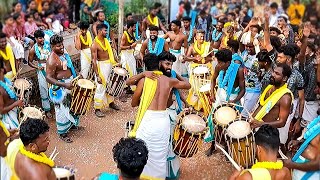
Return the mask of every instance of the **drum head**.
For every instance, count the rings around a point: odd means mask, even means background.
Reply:
[[[229,124],[226,131],[228,136],[235,139],[241,139],[245,137],[250,134],[251,130],[250,123],[246,121],[240,120],[236,121],[235,121]]]
[[[204,74],[209,73],[209,69],[207,67],[203,66],[199,66],[193,69],[193,73],[197,75],[201,75]]]
[[[53,169],[53,170],[57,178],[63,178],[71,176],[72,174],[70,170],[63,168],[56,167],[54,168]]]
[[[203,93],[210,92],[211,88],[211,84],[206,84],[202,86],[201,86],[199,90],[199,92],[205,92]]]
[[[79,79],[77,83],[77,85],[83,88],[88,89],[94,89],[94,83],[89,80],[85,79]]]
[[[29,88],[30,88],[30,84],[29,81],[23,78],[19,79],[16,79],[13,84],[14,84],[15,87],[19,89],[20,89],[24,88],[25,90]]]
[[[43,117],[43,113],[38,109],[34,107],[25,107],[22,111],[22,113],[26,116],[30,118],[38,119],[42,119]]]
[[[228,123],[229,123],[237,118],[237,114],[235,110],[232,107],[224,106],[222,107],[221,107],[215,111],[214,116],[215,119],[218,124],[224,125],[228,125]]]
[[[188,114],[190,115],[186,115],[182,120],[182,125],[186,131],[187,130],[190,133],[203,133],[206,128],[206,124],[204,120],[199,116],[195,114]]]
[[[114,67],[114,72],[118,74],[123,76],[127,75],[127,71],[125,69],[118,67]]]

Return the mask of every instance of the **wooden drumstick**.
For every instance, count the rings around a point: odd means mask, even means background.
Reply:
[[[17,72],[16,75],[13,76],[12,81],[13,82],[17,77],[20,73],[22,69],[21,67]]]
[[[233,159],[221,146],[216,143],[215,146],[221,150],[227,157],[235,168],[239,171],[242,169],[240,167]]]
[[[49,159],[53,159],[52,158],[57,149],[56,146],[53,151],[49,157]]]
[[[288,159],[288,157],[284,155],[282,151],[281,150],[280,148],[278,151],[278,152],[280,155],[282,159]]]

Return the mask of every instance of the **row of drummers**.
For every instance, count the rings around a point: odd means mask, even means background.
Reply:
[[[220,101],[218,97],[215,102],[212,102],[211,93],[211,75],[212,77],[211,65],[202,64],[192,68],[189,65],[191,89],[188,96],[193,98],[201,104],[203,112],[195,108],[192,111],[188,110],[183,111],[178,115],[177,122],[174,132],[174,153],[183,158],[191,157],[197,153],[203,142],[203,141],[208,142],[213,140],[216,145],[220,147],[219,145],[223,145],[227,150],[228,155],[240,166],[247,168],[254,164],[255,155],[253,130],[252,130],[248,119],[241,117],[241,112],[238,110],[244,108],[237,104]],[[219,92],[218,96],[222,99],[226,96],[225,92]],[[211,129],[214,129],[210,139],[209,134]],[[215,127],[209,127],[211,123]]]

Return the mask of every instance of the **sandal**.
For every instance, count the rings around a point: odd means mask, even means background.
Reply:
[[[59,135],[59,138],[67,143],[72,143],[73,142],[69,136],[68,137],[67,133]]]
[[[71,131],[84,130],[84,127],[80,126],[71,125],[73,126],[70,128],[70,132]]]
[[[109,106],[110,108],[118,111],[119,110],[121,109],[113,102],[109,104]]]
[[[105,114],[100,110],[96,110],[95,113],[96,116],[100,118],[105,117]]]

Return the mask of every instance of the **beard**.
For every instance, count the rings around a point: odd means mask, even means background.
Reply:
[[[276,86],[277,87],[281,85],[281,82],[279,82],[275,81],[275,78],[271,77],[270,80],[270,84]]]
[[[150,35],[150,39],[153,40],[157,40],[158,37],[155,35]]]
[[[171,69],[164,69],[161,65],[159,69],[165,76],[170,77],[171,77]]]

